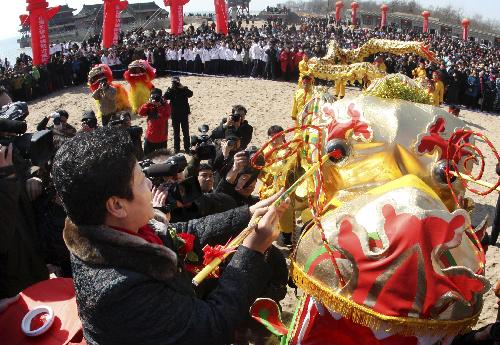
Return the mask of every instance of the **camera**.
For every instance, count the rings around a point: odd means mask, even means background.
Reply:
[[[163,99],[161,95],[151,95],[151,99],[153,102],[162,103]]]
[[[161,210],[166,213],[170,213],[177,208],[178,202],[183,205],[186,205],[195,201],[203,195],[197,177],[191,177],[179,183],[177,182],[171,183],[166,186],[168,193],[166,204]]]
[[[166,206],[161,209],[164,213],[169,213],[177,207],[177,201],[184,205],[194,201],[199,198],[202,194],[197,178],[189,178],[179,183],[177,182],[164,183],[163,177],[175,177],[187,167],[187,161],[184,155],[177,155],[171,157],[161,164],[156,164],[150,160],[146,160],[139,162],[140,165],[145,175],[152,180],[153,184],[158,188],[161,184],[168,190],[168,196],[166,202]]]
[[[53,122],[55,126],[60,126],[61,124],[61,116],[58,114],[53,117]]]
[[[239,114],[233,114],[230,116],[232,121],[235,122],[239,122],[241,119],[241,115]]]
[[[97,128],[97,119],[95,118],[85,118],[81,120],[81,124],[82,123],[86,124],[89,128],[93,129]]]
[[[45,130],[33,133],[26,133],[27,127],[26,122],[4,119],[0,119],[0,132],[8,133],[13,135],[8,135],[0,136],[0,145],[7,146],[12,143],[16,151],[25,159],[30,160],[33,165],[41,166],[47,163],[52,157],[54,153],[53,134],[51,130]]]
[[[216,149],[215,145],[211,140],[209,134],[208,136],[209,126],[205,124],[198,128],[200,135],[191,137],[191,147],[195,146],[195,150],[192,150],[192,154],[196,156],[200,160],[207,160],[214,159],[216,155]]]
[[[244,151],[246,155],[249,159],[253,159],[251,158],[258,152],[258,148],[255,146],[249,146],[251,147],[247,147]]]
[[[26,102],[16,102],[3,106],[0,110],[0,119],[3,119],[19,121],[24,121],[27,116],[29,115],[28,106]]]
[[[169,158],[163,163],[159,164],[155,164],[152,160],[149,159],[138,162],[145,175],[152,180],[154,185],[158,186],[164,182],[163,179],[165,177],[176,177],[178,173],[181,173],[188,166],[187,160],[184,155],[180,154],[179,155],[173,156]]]

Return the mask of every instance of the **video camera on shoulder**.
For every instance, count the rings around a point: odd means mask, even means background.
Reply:
[[[27,125],[25,119],[29,113],[27,104],[23,102],[17,102],[3,107],[0,112],[0,145],[7,146],[12,143],[16,151],[26,160],[30,160],[33,165],[40,166],[44,165],[52,158],[55,151],[53,143],[53,134],[51,130],[44,130],[33,133],[26,133],[27,129]]]
[[[196,156],[200,160],[206,160],[215,159],[216,153],[216,148],[208,133],[209,129],[208,125],[204,124],[198,128],[200,135],[191,137],[191,146],[196,148],[192,150],[192,154]]]

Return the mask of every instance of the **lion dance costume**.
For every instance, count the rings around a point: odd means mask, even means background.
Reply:
[[[89,73],[88,78],[88,84],[90,91],[95,92],[99,87],[101,79],[106,79],[109,85],[113,86],[116,90],[116,104],[117,112],[130,109],[129,98],[127,91],[124,86],[118,83],[113,82],[113,77],[112,72],[109,66],[104,64],[100,64],[93,67]],[[103,117],[100,111],[99,101],[96,99],[97,106],[97,110],[96,115],[99,120]]]
[[[466,189],[473,191],[460,174],[469,175],[481,154],[474,146],[474,136],[481,135],[467,129],[465,122],[432,105],[429,95],[419,84],[403,75],[383,75],[369,64],[333,65],[328,60],[318,59],[310,63],[312,74],[323,79],[357,80],[368,75],[373,82],[363,94],[335,101],[324,88],[319,88],[299,116],[297,126],[277,135],[289,134],[294,136],[281,147],[271,149],[264,148],[267,169],[275,173],[269,188],[276,190],[288,186],[289,173],[277,173],[284,167],[299,174],[313,167],[320,167],[297,188],[295,198],[303,200],[303,219],[310,220],[303,230],[291,259],[291,275],[297,286],[304,292],[289,328],[281,323],[279,309],[273,301],[259,298],[251,309],[251,315],[281,337],[281,344],[390,345],[422,345],[449,344],[453,337],[475,325],[481,312],[483,295],[490,287],[484,275],[485,259],[478,232],[472,228],[464,196]],[[430,57],[429,52],[418,42],[390,42],[391,48],[401,44],[400,53],[408,52],[408,47]]]
[[[134,113],[137,113],[141,106],[149,101],[151,91],[154,87],[151,80],[154,80],[156,71],[146,60],[135,60],[128,66],[128,70],[124,74],[124,78],[130,85],[129,98],[130,104]]]

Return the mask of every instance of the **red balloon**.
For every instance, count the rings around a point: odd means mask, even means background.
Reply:
[[[50,60],[50,47],[48,31],[48,23],[51,18],[57,14],[61,7],[59,6],[52,8],[48,8],[48,3],[44,0],[26,0],[28,5],[27,10],[29,15],[20,15],[21,25],[25,25],[28,24],[30,28],[32,45],[33,63],[35,66],[48,64]]]
[[[470,21],[466,18],[465,17],[462,21],[463,33],[463,40],[467,41],[468,39],[469,33],[469,29]]]
[[[389,9],[389,7],[385,4],[384,3],[381,7],[381,27],[386,27],[387,25],[387,13]]]
[[[120,12],[126,9],[128,5],[128,1],[112,0],[104,0],[103,28],[102,47],[108,49],[114,45],[118,44],[118,40],[120,31]]]
[[[429,21],[430,13],[429,11],[424,11],[422,12],[423,22],[423,32],[426,33],[428,32],[428,25]]]
[[[190,0],[164,0],[165,6],[170,6],[170,27],[172,35],[179,35],[183,33],[184,29],[183,10],[183,6],[187,4]]]
[[[226,4],[224,0],[214,0],[215,11],[216,17],[216,24],[217,32],[225,35],[229,34],[228,33],[227,7]]]
[[[351,3],[352,15],[351,20],[353,25],[356,25],[357,23],[357,11],[359,7],[359,4],[357,2],[353,2]]]
[[[337,22],[340,22],[341,18],[341,11],[344,5],[342,1],[337,1],[336,4],[336,8],[335,17]]]

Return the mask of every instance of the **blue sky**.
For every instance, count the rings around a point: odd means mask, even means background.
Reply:
[[[434,5],[437,3],[442,6],[450,4],[464,10],[465,14],[471,16],[475,14],[480,14],[486,18],[492,18],[500,20],[500,0],[478,0],[474,1],[468,0],[421,0],[417,1],[423,5]],[[16,36],[19,23],[19,15],[25,13],[26,3],[24,0],[3,0],[4,5],[0,14],[0,23],[2,23],[2,29],[0,32],[0,39],[2,39]],[[79,10],[85,4],[91,4],[102,3],[102,0],[48,0],[50,6],[69,4],[68,5]],[[187,11],[204,10],[204,11],[213,9],[213,1],[209,0],[191,0],[184,10]],[[284,1],[276,0],[251,0],[251,10],[259,10],[268,5],[273,5]],[[163,6],[163,0],[154,0],[158,5]],[[141,0],[129,0],[129,2],[138,2]]]

